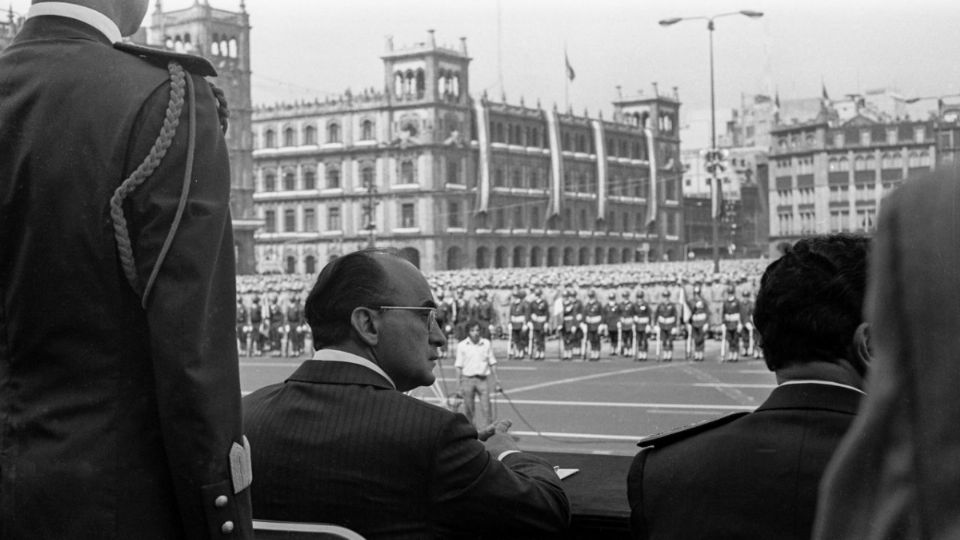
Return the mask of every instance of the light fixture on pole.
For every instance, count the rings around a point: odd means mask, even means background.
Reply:
[[[709,33],[710,100],[711,122],[711,141],[710,156],[717,156],[715,106],[714,69],[713,38],[714,26],[714,19],[729,16],[740,15],[752,18],[759,18],[763,16],[763,12],[751,10],[739,10],[741,11],[723,13],[710,16],[684,17],[677,17],[660,20],[659,25],[666,27],[686,20],[706,20]],[[719,215],[721,200],[721,188],[716,172],[718,168],[714,167],[711,171],[711,198],[713,202],[711,215],[712,231],[712,245],[713,269],[714,273],[719,273]]]

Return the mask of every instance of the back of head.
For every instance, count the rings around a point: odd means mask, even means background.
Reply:
[[[336,258],[323,268],[307,298],[304,310],[306,319],[311,328],[315,348],[319,349],[342,343],[349,339],[351,330],[350,317],[355,307],[366,306],[371,307],[384,304],[389,296],[391,287],[389,277],[377,259],[381,257],[397,257],[391,252],[374,248],[358,251]]]
[[[800,240],[781,257],[768,266],[762,277],[755,304],[754,323],[761,336],[761,344],[767,366],[774,371],[793,364],[800,364],[815,360],[834,361],[839,358],[850,358],[853,353],[851,346],[856,329],[864,319],[863,314],[869,241],[866,237],[840,234],[836,235],[810,237]]]

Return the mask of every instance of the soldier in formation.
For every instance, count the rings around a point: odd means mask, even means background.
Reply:
[[[630,291],[622,291],[622,299],[618,304],[619,316],[616,328],[618,336],[619,354],[634,357],[633,350],[633,344],[636,337],[636,326],[634,320],[635,308],[634,304],[630,299]]]
[[[657,305],[656,316],[656,324],[659,330],[658,337],[659,360],[663,362],[668,362],[672,361],[673,351],[673,342],[677,334],[677,328],[679,317],[676,305],[671,300],[669,290],[664,290],[661,295],[662,299],[661,303]]]
[[[701,288],[698,284],[694,289],[690,304],[690,327],[694,361],[703,361],[706,336],[709,326],[709,305],[703,297],[701,293]]]
[[[544,299],[542,289],[538,288],[534,292],[534,298],[530,305],[530,325],[532,337],[532,358],[535,360],[544,360],[545,356],[545,350],[546,334],[549,333],[549,327],[550,307],[548,302]]]
[[[648,359],[649,337],[652,331],[653,319],[653,313],[650,306],[646,301],[644,292],[642,289],[636,292],[636,301],[634,305],[634,317],[636,338],[635,345],[636,355],[635,357],[637,361],[644,361]]]
[[[592,290],[588,292],[588,299],[583,308],[583,323],[585,326],[586,346],[586,352],[585,357],[592,361],[599,360],[601,341],[601,329],[603,322],[603,309],[596,297],[596,292]]]
[[[583,332],[581,328],[581,324],[583,319],[582,308],[582,304],[575,296],[573,289],[569,288],[564,291],[561,336],[563,346],[562,353],[563,360],[570,360],[575,353],[579,357],[581,350],[581,342],[583,338]]]
[[[525,299],[525,293],[517,287],[512,295],[509,313],[509,338],[510,340],[508,352],[508,357],[519,359],[525,358],[527,354],[528,337],[529,333],[530,309],[528,304]]]
[[[741,321],[740,304],[736,297],[734,287],[730,284],[727,288],[727,296],[723,303],[722,309],[723,325],[723,334],[721,344],[721,362],[736,362],[738,359],[738,349],[740,334],[743,330],[743,326]]]
[[[611,356],[617,356],[620,348],[620,340],[622,333],[618,331],[618,324],[620,320],[620,305],[617,301],[615,292],[608,293],[608,302],[603,305],[603,327],[602,325],[603,334],[608,337],[611,347]]]

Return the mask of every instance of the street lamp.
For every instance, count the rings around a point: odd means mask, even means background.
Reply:
[[[706,20],[709,33],[710,100],[711,120],[711,156],[717,156],[715,109],[713,34],[715,28],[714,20],[722,17],[740,15],[752,18],[759,18],[763,16],[763,12],[752,10],[739,10],[741,11],[723,13],[710,16],[682,17],[677,17],[660,20],[659,25],[666,27],[687,20]],[[712,254],[714,266],[714,273],[719,273],[719,223],[716,215],[711,213],[712,227]],[[712,198],[718,206],[721,187],[716,174],[717,168],[713,166],[711,173],[712,190],[717,192],[712,194]]]

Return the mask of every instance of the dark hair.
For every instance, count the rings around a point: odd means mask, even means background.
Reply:
[[[781,257],[769,265],[762,276],[753,315],[767,366],[773,371],[789,365],[816,360],[832,361],[837,358],[851,358],[851,346],[855,330],[863,320],[863,314],[869,241],[866,237],[846,234],[810,237],[800,240]]]
[[[481,324],[479,320],[475,319],[471,319],[466,323],[465,327],[468,333],[471,330],[475,327],[479,329],[480,329],[482,325]]]
[[[328,263],[321,271],[305,302],[304,310],[306,319],[311,328],[315,350],[345,342],[350,336],[351,328],[350,317],[355,308],[365,306],[373,307],[389,303],[388,298],[393,291],[387,274],[377,259],[383,256],[396,257],[395,253],[386,250],[370,248],[350,253]]]

